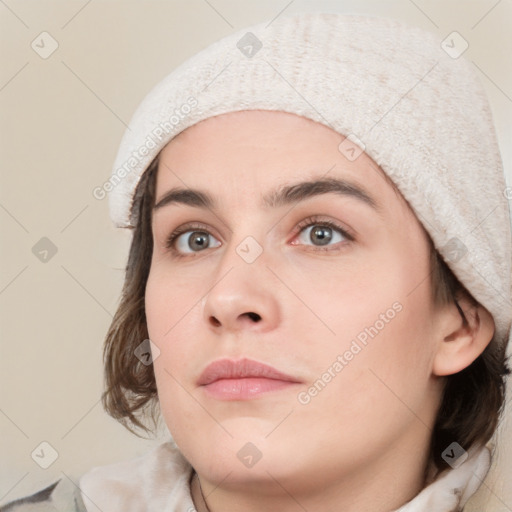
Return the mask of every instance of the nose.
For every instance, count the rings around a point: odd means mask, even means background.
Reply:
[[[272,272],[267,268],[263,254],[255,261],[251,263],[246,262],[231,248],[229,254],[225,254],[216,274],[214,283],[204,300],[203,316],[210,329],[217,333],[247,330],[255,332],[266,332],[276,328],[279,323],[281,314],[277,292],[278,288],[276,280]]]

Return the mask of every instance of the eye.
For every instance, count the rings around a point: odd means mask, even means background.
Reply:
[[[354,237],[344,228],[332,221],[313,216],[303,220],[295,229],[298,234],[291,243],[293,245],[312,245],[319,250],[335,250],[339,244],[344,245],[349,242],[354,240]],[[222,244],[209,231],[208,226],[196,224],[194,225],[187,224],[178,228],[169,235],[166,241],[166,248],[171,250],[174,256],[178,258],[199,253],[207,249],[218,247]]]
[[[183,255],[196,253],[212,247],[218,247],[221,243],[201,226],[187,226],[179,228],[170,235],[169,236],[166,243],[166,248],[170,249],[179,256]]]
[[[297,227],[300,232],[297,238],[301,244],[312,245],[317,247],[332,246],[340,243],[354,240],[354,237],[349,234],[346,229],[329,220],[322,220],[315,217],[311,217],[301,222]],[[292,243],[293,245],[297,245],[297,243]]]

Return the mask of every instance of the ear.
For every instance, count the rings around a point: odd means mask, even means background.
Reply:
[[[466,368],[482,353],[492,339],[495,329],[493,317],[486,309],[465,294],[457,298],[457,302],[452,302],[443,307],[438,313],[440,317],[438,335],[439,342],[433,365],[433,374],[439,376],[444,376],[457,373]]]

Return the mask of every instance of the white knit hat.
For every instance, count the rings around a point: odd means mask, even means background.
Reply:
[[[138,220],[132,210],[135,189],[142,174],[164,146],[180,132],[206,118],[229,112],[254,109],[283,111],[300,115],[328,126],[347,137],[339,146],[348,159],[355,159],[362,148],[377,163],[396,185],[413,209],[451,269],[476,299],[490,311],[496,323],[495,349],[504,349],[509,338],[512,316],[511,264],[512,256],[509,206],[505,193],[506,185],[489,105],[485,93],[471,64],[460,56],[466,46],[460,35],[453,33],[443,43],[433,34],[390,19],[319,13],[303,13],[278,19],[268,26],[260,24],[233,34],[210,46],[180,66],[157,85],[147,96],[137,110],[122,141],[109,182],[111,219],[119,227],[134,226]]]

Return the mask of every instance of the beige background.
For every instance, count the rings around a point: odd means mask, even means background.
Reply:
[[[397,17],[438,33],[443,38],[456,29],[470,43],[465,55],[476,64],[492,103],[509,182],[512,168],[512,76],[510,67],[512,4],[511,0],[445,1],[257,1],[211,0],[128,2],[104,1],[28,1],[0,0],[0,24],[2,63],[0,68],[1,164],[0,220],[2,232],[0,279],[1,337],[0,382],[0,423],[1,437],[0,502],[10,500],[41,487],[64,474],[75,479],[90,467],[132,457],[156,442],[137,439],[105,414],[99,402],[102,385],[101,344],[117,304],[129,240],[126,233],[114,231],[109,222],[106,201],[95,200],[91,191],[107,179],[119,142],[132,113],[144,94],[175,66],[211,42],[245,26],[298,10],[326,10]],[[510,413],[499,445],[502,456],[469,509],[475,511],[512,511],[512,422]],[[51,444],[60,456],[48,469],[41,469],[30,456],[43,440]],[[33,40],[45,30],[58,42],[58,49],[45,60],[30,47]],[[32,247],[45,236],[57,247],[57,253],[43,263],[32,253]]]

